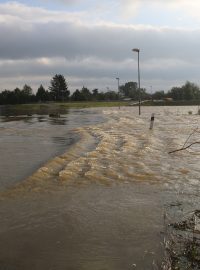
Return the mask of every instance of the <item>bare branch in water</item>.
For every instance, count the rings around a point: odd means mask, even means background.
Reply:
[[[192,145],[196,144],[200,144],[200,141],[195,141],[197,142],[194,142],[185,147],[183,147],[179,149],[174,150],[167,153],[169,154],[183,150],[187,150],[186,149],[191,147]]]
[[[189,139],[194,133],[198,131],[199,133],[198,128],[198,127],[194,129],[190,134],[186,140],[183,146],[181,147],[184,148]]]
[[[174,153],[175,152],[185,150],[195,144],[199,144],[200,142],[198,141],[191,143],[187,146],[186,145],[193,134],[194,135],[196,133],[200,133],[199,129],[198,127],[194,129],[189,135],[181,148],[168,152],[168,154]]]

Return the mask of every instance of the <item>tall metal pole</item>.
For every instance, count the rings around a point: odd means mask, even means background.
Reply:
[[[138,49],[138,77],[139,91],[139,115],[141,115],[141,98],[140,83],[140,66],[139,61],[140,63],[139,54],[140,51]]]
[[[119,93],[119,78],[116,78],[116,79],[118,82],[118,94],[119,106],[119,110],[120,108],[120,101],[119,96],[120,98]]]
[[[139,97],[139,115],[141,115],[141,98],[140,83],[140,67],[139,60],[140,62],[139,55],[140,50],[137,48],[131,50],[138,53],[138,83]]]
[[[153,95],[152,90],[152,86],[150,86],[150,91],[151,101],[153,101],[153,98],[152,93]]]

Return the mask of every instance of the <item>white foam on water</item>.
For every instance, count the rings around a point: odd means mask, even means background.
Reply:
[[[178,183],[184,187],[182,181],[189,183],[193,186],[199,184],[199,179],[200,165],[194,148],[189,151],[181,151],[172,155],[168,155],[168,151],[181,147],[198,121],[195,115],[192,123],[190,116],[184,114],[176,115],[173,108],[168,108],[168,114],[165,108],[155,115],[155,124],[152,130],[149,129],[149,118],[152,114],[147,110],[140,117],[132,112],[132,108],[126,108],[122,110],[114,109],[106,109],[102,112],[107,116],[107,122],[93,126],[77,129],[77,132],[81,135],[81,139],[75,144],[64,154],[50,161],[41,168],[23,183],[25,187],[27,182],[35,188],[38,185],[46,188],[47,183],[62,183],[62,185],[69,183],[94,182],[110,183],[125,182],[141,181],[151,183]],[[198,134],[193,139],[198,140]]]

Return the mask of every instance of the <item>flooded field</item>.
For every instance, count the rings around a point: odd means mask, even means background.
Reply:
[[[77,127],[100,123],[103,121],[103,115],[97,111],[83,110],[61,110],[61,114],[60,117],[49,117],[48,112],[43,105],[39,111],[39,115],[31,111],[26,112],[28,114],[22,114],[23,112],[13,110],[12,106],[2,108],[0,119],[0,169],[1,173],[0,178],[0,190],[10,186],[26,178],[47,161],[55,156],[65,152],[71,144],[75,143],[80,137],[78,133],[72,131]]]
[[[142,107],[142,115],[138,117],[138,108],[134,107],[114,108],[91,109],[72,111],[57,119],[50,119],[46,116],[36,116],[14,119],[2,117],[0,125],[1,139],[1,189],[0,213],[1,217],[0,232],[0,269],[35,269],[76,270],[161,269],[161,264],[165,256],[166,223],[179,221],[193,211],[199,209],[200,173],[200,145],[196,143],[184,150],[169,154],[169,152],[198,141],[200,136],[198,130],[200,117],[197,113],[197,107]],[[151,113],[155,113],[154,129],[149,129]],[[64,124],[55,123],[64,119]],[[23,159],[21,170],[17,170]]]

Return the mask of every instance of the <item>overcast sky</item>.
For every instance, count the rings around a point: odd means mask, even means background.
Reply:
[[[59,73],[65,76],[71,91],[84,85],[90,89],[97,88],[103,91],[109,89],[116,90],[117,86],[116,76],[120,78],[120,84],[130,81],[137,81],[137,53],[132,52],[132,48],[140,48],[141,87],[145,87],[147,91],[168,90],[173,86],[180,86],[188,80],[200,85],[200,0],[97,0],[45,0],[41,1],[21,0],[12,2],[0,0],[0,90],[8,89],[12,90],[16,87],[22,87],[25,83],[32,86],[35,91],[41,83],[47,88],[52,76]]]

